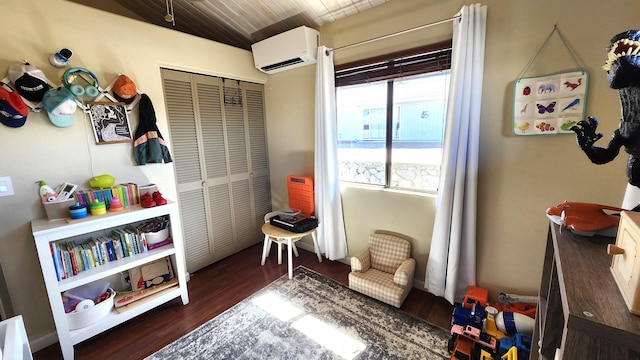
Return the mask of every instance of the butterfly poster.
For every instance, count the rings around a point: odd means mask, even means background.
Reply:
[[[588,72],[581,70],[542,76],[516,79],[514,86],[513,131],[515,135],[539,135],[573,133],[570,129],[579,121],[584,119],[588,84]]]

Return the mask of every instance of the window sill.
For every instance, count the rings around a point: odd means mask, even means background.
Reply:
[[[340,182],[340,187],[342,188],[347,187],[352,188],[363,189],[373,191],[379,191],[395,193],[406,195],[416,196],[423,197],[437,197],[437,192],[428,192],[414,191],[406,189],[392,188],[386,188],[380,185],[373,185],[356,183],[348,182]]]

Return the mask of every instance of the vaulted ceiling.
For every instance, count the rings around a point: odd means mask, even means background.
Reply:
[[[250,50],[253,43],[302,25],[314,28],[385,3],[392,0],[68,0],[73,2],[85,5],[197,36],[236,47]]]

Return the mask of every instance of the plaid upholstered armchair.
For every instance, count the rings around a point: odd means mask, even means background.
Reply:
[[[379,230],[369,236],[369,247],[358,254],[351,257],[351,271],[349,275],[349,288],[399,308],[403,303],[412,287],[416,262],[411,256],[411,244],[404,235]]]

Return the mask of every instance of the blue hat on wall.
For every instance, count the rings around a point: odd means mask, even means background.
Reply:
[[[16,92],[11,92],[7,90],[2,86],[0,86],[0,122],[7,126],[15,128],[23,126],[25,123],[27,118],[28,110],[20,95]]]
[[[60,88],[48,90],[44,95],[42,101],[42,105],[47,112],[50,120],[55,126],[62,127],[68,127],[72,125],[73,121],[73,116],[76,110],[77,106],[74,95],[65,87],[60,87]]]

